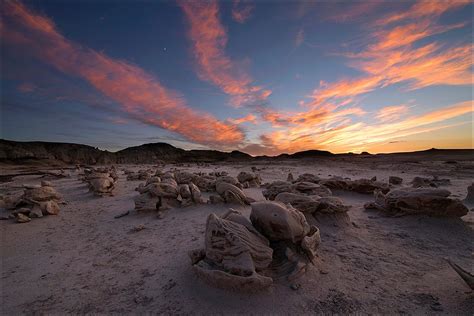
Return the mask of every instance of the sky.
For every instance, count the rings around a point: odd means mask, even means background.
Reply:
[[[240,150],[253,155],[274,155],[312,149],[327,150],[335,153],[367,151],[373,153],[411,151],[433,148],[473,148],[473,0],[435,1],[249,1],[245,0],[211,1],[101,1],[79,0],[1,1],[0,39],[1,45],[1,138],[23,141],[35,140],[80,143],[113,151],[145,143],[166,142],[184,149]]]

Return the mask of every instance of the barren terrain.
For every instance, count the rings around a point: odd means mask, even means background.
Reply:
[[[461,218],[434,218],[422,216],[389,217],[378,211],[368,211],[363,208],[364,203],[372,200],[374,196],[340,191],[333,192],[351,206],[349,224],[315,223],[321,230],[322,243],[318,251],[317,263],[301,278],[292,283],[277,283],[268,290],[252,294],[231,292],[208,286],[194,275],[187,252],[203,246],[206,218],[210,213],[223,214],[231,207],[248,215],[251,207],[225,204],[206,204],[168,210],[161,220],[153,212],[135,213],[133,199],[138,193],[134,190],[142,181],[127,181],[121,169],[157,168],[152,165],[116,165],[120,176],[113,197],[94,197],[71,167],[71,177],[50,180],[67,202],[57,216],[46,216],[21,225],[11,220],[1,221],[1,279],[2,314],[8,315],[22,313],[141,313],[190,314],[243,313],[247,314],[384,313],[432,314],[441,313],[473,315],[474,309],[473,293],[444,259],[449,258],[472,273],[473,265],[474,211]],[[377,177],[378,181],[388,182],[388,177],[394,175],[403,178],[405,186],[416,176],[437,176],[451,179],[451,185],[445,187],[457,198],[464,199],[474,176],[474,161],[448,163],[444,160],[394,160],[388,159],[331,159],[246,163],[165,165],[164,169],[176,168],[196,172],[227,171],[232,177],[255,166],[264,182],[286,179],[289,171],[295,176],[308,172],[322,177],[341,176],[356,179]],[[42,178],[35,174],[16,176],[1,183],[1,194],[21,190],[22,184],[39,184]],[[42,167],[3,165],[2,174],[34,173]],[[256,200],[263,200],[260,187],[243,190]],[[128,210],[130,215],[117,219],[113,217]]]

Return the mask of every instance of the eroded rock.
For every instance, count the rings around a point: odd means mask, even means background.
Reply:
[[[462,217],[468,213],[468,209],[464,206],[460,200],[449,198],[450,192],[444,189],[430,188],[402,188],[391,191],[385,195],[379,191],[374,192],[375,202],[366,203],[365,208],[372,209],[378,209],[393,215],[425,214],[430,216],[443,217]]]
[[[230,211],[220,218],[211,213],[207,219],[205,237],[205,248],[196,250],[189,253],[195,273],[203,280],[213,286],[238,291],[247,291],[254,292],[271,286],[275,279],[285,278],[288,280],[299,275],[306,270],[306,266],[314,259],[318,247],[321,241],[318,227],[308,225],[301,213],[276,202],[259,202],[252,204],[253,217],[251,222],[240,213],[231,209]],[[268,210],[277,217],[269,216],[265,210]],[[254,226],[256,221],[258,226]]]
[[[254,200],[246,196],[244,192],[239,188],[236,186],[226,182],[218,182],[216,185],[216,191],[224,201],[224,202],[229,203],[235,203],[244,205],[249,204],[254,201]]]

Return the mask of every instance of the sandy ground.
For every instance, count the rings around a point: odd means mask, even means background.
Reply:
[[[94,197],[73,172],[71,177],[52,181],[67,203],[58,216],[48,216],[23,224],[1,220],[1,312],[5,315],[24,313],[142,313],[149,312],[167,314],[281,314],[356,313],[459,314],[472,315],[474,311],[474,295],[443,258],[449,258],[473,272],[474,211],[461,219],[443,219],[415,216],[392,218],[375,211],[367,211],[361,206],[373,196],[342,192],[334,192],[352,206],[349,225],[318,223],[323,237],[318,262],[297,282],[301,287],[294,291],[288,284],[278,283],[268,290],[255,294],[235,293],[212,288],[203,283],[193,275],[187,251],[203,246],[206,217],[212,212],[221,215],[231,206],[248,215],[251,207],[225,205],[203,205],[171,210],[161,220],[153,213],[135,213],[116,220],[114,216],[134,208],[133,200],[139,181],[127,181],[122,173],[113,197]],[[296,178],[300,173],[309,172],[325,177],[339,175],[356,179],[377,176],[378,180],[387,181],[389,175],[399,175],[407,182],[415,176],[437,175],[451,179],[452,185],[447,187],[455,196],[463,198],[474,174],[473,161],[453,165],[435,161],[418,163],[404,162],[355,163],[329,160],[314,162],[267,163],[242,165],[183,166],[177,168],[195,171],[225,170],[235,177],[240,171],[256,166],[265,182],[285,180],[290,170]],[[39,175],[17,176],[0,186],[2,193],[22,184],[40,184]],[[245,193],[257,199],[263,199],[260,189],[247,189]],[[20,169],[4,168],[2,172],[15,172]],[[135,232],[133,228],[144,225],[142,230]],[[135,165],[135,169],[149,167]]]

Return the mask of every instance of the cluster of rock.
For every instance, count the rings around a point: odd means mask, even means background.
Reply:
[[[344,179],[340,177],[333,177],[333,178],[321,180],[319,183],[322,185],[331,189],[337,189],[342,190],[351,191],[363,194],[372,194],[376,190],[386,193],[390,190],[390,184],[379,181],[377,181],[375,177],[371,179],[358,179],[356,180]]]
[[[153,177],[153,171],[149,169],[145,170],[140,170],[137,172],[136,172],[129,170],[124,170],[124,172],[127,177],[126,176],[127,181],[144,181],[148,180],[152,175]]]
[[[367,203],[363,206],[367,209],[375,209],[380,210],[389,214],[399,216],[403,215],[422,214],[439,217],[461,217],[467,214],[468,210],[459,199],[450,198],[450,193],[448,190],[436,188],[400,188],[391,191],[385,194],[380,191],[374,192],[375,201]]]
[[[243,188],[260,187],[261,183],[261,179],[259,175],[253,172],[240,172],[237,177],[237,178],[240,184],[241,183]]]
[[[135,209],[138,211],[147,211],[151,210],[158,211],[160,217],[162,216],[162,212],[173,207],[183,207],[195,204],[203,203],[200,189],[192,182],[192,174],[185,172],[169,172],[163,173],[159,171],[156,174],[148,179],[145,184],[140,184],[136,190],[141,194],[134,199],[135,205]]]
[[[16,198],[4,199],[1,200],[2,208],[4,208],[11,211],[9,215],[4,218],[15,218],[18,223],[25,223],[31,221],[32,218],[39,218],[48,215],[57,215],[60,210],[59,205],[62,199],[61,195],[57,192],[49,181],[42,181],[40,186],[24,186],[24,191],[22,195]]]
[[[437,176],[433,176],[432,178],[419,177],[415,177],[412,181],[411,183],[413,188],[428,187],[432,187],[436,188],[440,186],[444,186],[452,184],[451,183],[449,179],[441,179]]]
[[[118,175],[114,166],[111,167],[91,168],[84,169],[84,173],[81,178],[81,180],[87,183],[90,191],[99,196],[112,196],[115,188],[115,184],[118,179]]]
[[[221,217],[211,213],[207,219],[205,235],[205,248],[189,252],[192,263],[193,269],[199,277],[209,284],[216,287],[240,291],[257,291],[271,286],[275,280],[285,279],[291,281],[302,275],[310,263],[314,262],[316,251],[321,241],[319,229],[308,224],[303,214],[297,210],[278,202],[265,201],[252,203],[250,220],[237,211],[231,210]]]
[[[173,207],[181,207],[203,203],[201,192],[215,192],[209,198],[209,203],[235,203],[244,205],[248,205],[255,200],[246,196],[242,189],[244,187],[250,187],[259,186],[261,181],[259,176],[252,173],[240,173],[238,179],[230,176],[225,172],[216,171],[208,174],[200,173],[193,173],[181,170],[173,170],[165,173],[158,171],[143,184],[141,184],[136,190],[141,194],[135,198],[135,209],[139,211],[146,210],[156,210],[160,212]]]
[[[292,183],[285,181],[276,181],[267,185],[265,190],[262,193],[267,200],[274,200],[294,208],[303,213],[314,216],[315,218],[320,219],[329,215],[334,218],[341,217],[347,217],[347,212],[351,207],[344,204],[342,200],[332,195],[332,191],[324,185],[313,183],[321,180],[315,176],[308,174],[304,174]]]

